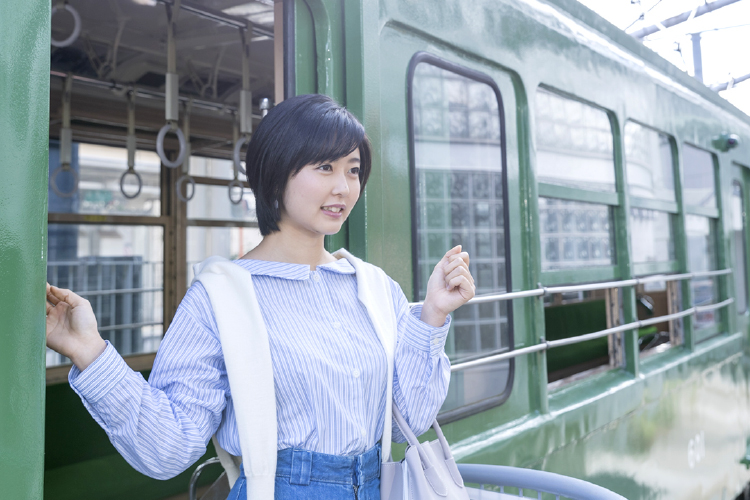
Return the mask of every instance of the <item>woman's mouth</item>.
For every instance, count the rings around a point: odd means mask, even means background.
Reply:
[[[342,217],[345,207],[340,205],[334,205],[330,206],[324,206],[320,208],[326,215],[337,218]]]

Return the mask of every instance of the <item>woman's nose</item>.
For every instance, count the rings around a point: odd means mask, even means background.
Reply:
[[[336,195],[344,196],[348,195],[350,190],[348,181],[345,172],[344,174],[336,175],[335,182],[333,190],[333,194]]]

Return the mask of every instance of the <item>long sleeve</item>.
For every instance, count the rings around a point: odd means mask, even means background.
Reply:
[[[104,429],[115,447],[137,471],[157,479],[169,479],[185,470],[205,453],[207,443],[219,425],[226,402],[228,387],[220,343],[217,337],[207,328],[206,321],[189,310],[198,301],[191,301],[192,287],[177,311],[160,347],[148,382],[138,373],[129,368],[123,359],[109,343],[99,358],[82,372],[74,366],[69,375],[70,384],[93,417]]]
[[[397,283],[392,282],[393,301],[398,321],[397,342],[394,359],[394,377],[393,392],[394,402],[415,434],[420,435],[429,429],[447,395],[450,378],[450,362],[444,351],[444,347],[450,324],[450,315],[442,327],[433,327],[420,320],[421,306],[409,307],[407,300]],[[393,429],[393,441],[402,442],[406,440],[394,422]]]

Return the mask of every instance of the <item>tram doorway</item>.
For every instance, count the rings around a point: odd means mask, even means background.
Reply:
[[[116,347],[130,367],[148,377],[158,346],[193,277],[192,265],[213,254],[232,259],[243,256],[260,241],[253,196],[245,181],[243,157],[247,141],[269,108],[284,99],[284,3],[271,0],[208,0],[197,2],[170,0],[71,0],[53,10],[50,70],[49,184],[47,281],[56,286],[70,289],[91,301],[102,336]],[[45,433],[45,498],[167,498],[185,494],[193,467],[169,481],[156,481],[138,473],[123,460],[66,382],[71,362],[48,349],[46,360],[47,395]],[[216,475],[209,470],[201,482],[210,483]],[[210,444],[206,456],[197,463],[215,454]],[[96,478],[72,482],[70,478]]]

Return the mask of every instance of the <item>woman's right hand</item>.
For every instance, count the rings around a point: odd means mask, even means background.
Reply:
[[[46,288],[47,303],[46,308],[46,343],[49,348],[69,358],[82,372],[106,349],[106,344],[99,334],[96,319],[89,301],[68,290],[55,287],[47,283]]]

